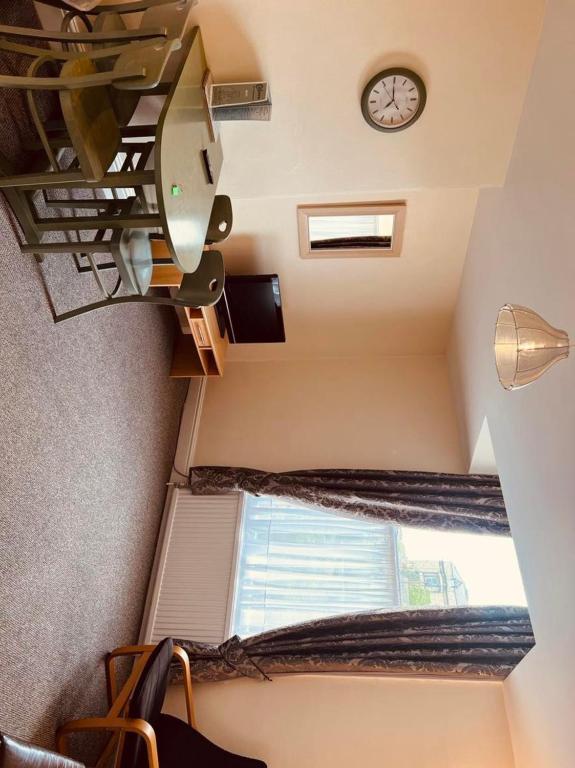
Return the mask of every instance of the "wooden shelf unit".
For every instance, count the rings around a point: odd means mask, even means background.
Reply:
[[[215,309],[212,307],[198,308],[178,308],[177,313],[180,329],[175,341],[170,376],[175,378],[184,377],[209,376],[223,376],[226,349],[228,345],[227,333],[223,339],[220,334]]]
[[[184,378],[223,375],[226,354],[228,343],[227,333],[221,337],[214,307],[192,308],[177,307],[176,312],[180,331],[175,340],[170,376],[174,378]],[[173,263],[154,264],[151,286],[156,287],[169,287],[173,295],[176,294],[183,275]],[[170,259],[164,240],[152,240],[152,251],[154,259]]]

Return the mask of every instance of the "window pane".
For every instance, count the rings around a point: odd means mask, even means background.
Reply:
[[[312,249],[353,248],[373,247],[380,248],[391,248],[395,214],[371,215],[361,214],[361,215],[327,216],[310,216],[308,220],[310,245]]]
[[[325,512],[301,507],[274,498],[246,496],[233,619],[233,632],[245,636],[303,621],[349,612],[466,605],[527,605],[511,538],[404,528],[395,524],[349,519]]]
[[[415,570],[423,569],[425,582],[427,563],[440,563],[442,586],[449,598],[448,604],[477,605],[527,605],[513,541],[510,537],[460,533],[451,533],[434,530],[402,527],[401,540],[403,569],[411,573],[413,563],[417,564]],[[443,604],[440,598],[432,596],[431,605]]]

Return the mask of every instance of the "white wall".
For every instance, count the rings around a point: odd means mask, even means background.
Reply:
[[[209,379],[194,463],[245,466],[273,470],[328,467],[411,469],[454,472],[465,471],[450,391],[445,356],[413,356],[349,360],[341,359],[229,364],[222,379]]]
[[[398,258],[300,259],[297,226],[297,205],[301,203],[326,202],[325,198],[308,196],[234,200],[234,224],[232,236],[221,245],[229,273],[279,273],[287,340],[285,344],[237,345],[229,351],[229,360],[294,359],[304,357],[360,357],[389,354],[444,353],[476,206],[477,188],[460,189],[387,191],[384,195],[329,195],[330,202],[377,199],[406,201],[406,224],[402,255]]]
[[[573,360],[562,362],[529,387],[508,394],[498,385],[493,356],[493,335],[497,309],[506,302],[524,304],[541,313],[551,323],[575,335],[575,260],[572,253],[575,240],[575,157],[573,150],[575,103],[571,97],[571,72],[575,71],[575,4],[569,0],[549,0],[540,50],[537,57],[505,189],[481,193],[457,311],[452,344],[452,365],[459,388],[462,420],[469,450],[474,444],[483,420],[487,416],[531,613],[537,645],[510,676],[504,686],[517,768],[569,768],[574,765],[575,737],[573,718],[575,699],[575,612],[572,605],[575,579],[575,368]]]
[[[205,39],[208,61],[216,82],[263,77],[272,84],[273,114],[271,122],[226,124],[224,132],[226,159],[221,184],[235,198],[302,194],[324,194],[408,188],[469,187],[502,183],[505,174],[540,27],[544,0],[401,0],[288,0],[201,0],[196,12]],[[391,65],[412,67],[421,73],[427,85],[428,103],[420,121],[408,130],[385,136],[366,125],[358,103],[365,83],[378,71]]]
[[[271,683],[244,680],[198,685],[195,690],[199,729],[215,742],[232,751],[265,760],[269,768],[383,768],[513,768],[513,759],[505,715],[501,683],[492,683],[360,678],[298,676],[277,678]],[[186,719],[182,687],[174,686],[168,693],[165,710]]]

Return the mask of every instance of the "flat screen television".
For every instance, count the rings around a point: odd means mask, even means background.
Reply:
[[[285,337],[279,281],[278,275],[256,275],[226,276],[224,292],[216,307],[221,334],[227,329],[230,343],[278,343],[285,342]]]

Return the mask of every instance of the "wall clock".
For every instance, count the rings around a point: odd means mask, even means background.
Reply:
[[[374,129],[386,132],[403,130],[413,124],[422,114],[426,101],[426,89],[421,77],[411,70],[403,68],[390,68],[380,72],[369,81],[364,89],[361,100],[362,113],[367,123]]]

